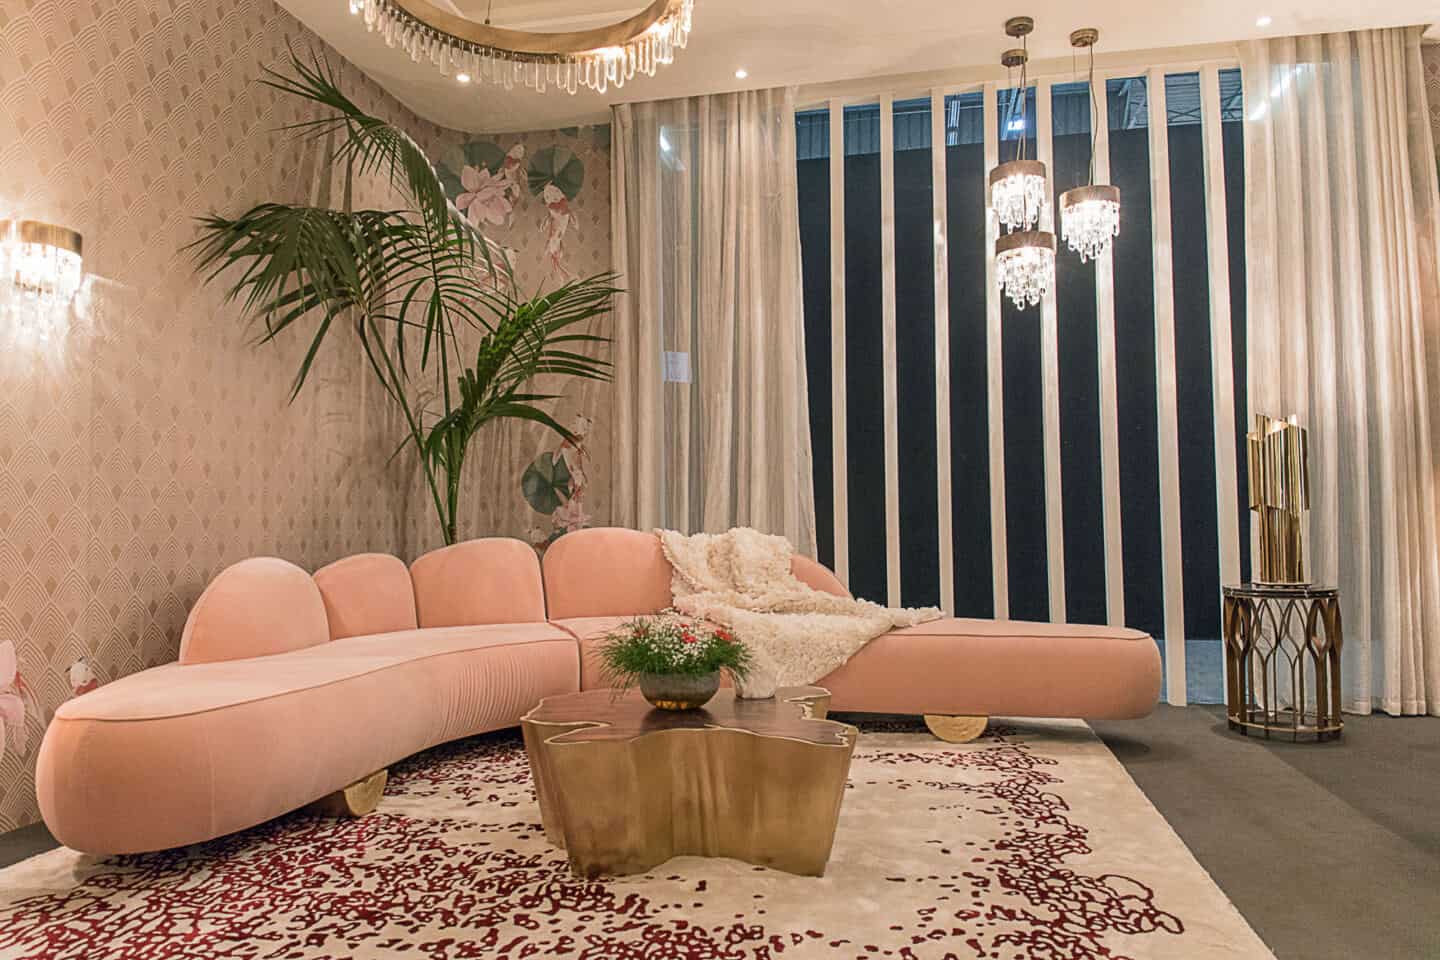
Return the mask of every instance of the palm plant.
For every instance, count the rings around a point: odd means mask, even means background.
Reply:
[[[308,62],[292,54],[289,74],[266,69],[265,85],[316,105],[316,116],[285,127],[298,137],[323,143],[332,167],[345,169],[344,209],[265,202],[235,217],[199,217],[201,235],[191,246],[206,283],[225,275],[225,297],[263,324],[260,345],[308,322],[311,338],[291,387],[291,400],[300,392],[324,343],[346,327],[358,338],[371,370],[405,419],[405,446],[415,449],[447,544],[455,541],[461,469],[471,438],[490,419],[515,418],[538,422],[570,439],[570,433],[537,405],[559,395],[533,392],[528,385],[539,374],[557,374],[588,379],[609,379],[609,363],[581,351],[607,339],[576,331],[610,309],[614,275],[603,274],[569,283],[550,293],[522,299],[514,292],[514,276],[501,253],[452,205],[427,155],[404,131],[366,113],[342,93],[330,65],[313,55]],[[399,209],[351,209],[352,184],[356,176],[382,176],[405,201]],[[465,369],[458,358],[466,333],[480,342],[475,365]]]
[[[510,418],[537,422],[572,440],[572,434],[536,403],[559,398],[557,394],[529,392],[529,385],[540,374],[560,374],[586,379],[606,379],[609,364],[570,348],[601,339],[589,334],[569,332],[575,325],[609,309],[610,298],[617,290],[608,284],[612,275],[604,274],[568,283],[547,294],[513,304],[493,330],[481,337],[474,364],[460,372],[457,385],[460,401],[432,423],[425,432],[422,453],[434,473],[443,473],[447,479],[441,520],[447,544],[455,542],[460,478],[470,440],[482,426],[493,420]]]

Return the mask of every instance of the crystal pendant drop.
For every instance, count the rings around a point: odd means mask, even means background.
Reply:
[[[1061,234],[1068,247],[1080,255],[1082,263],[1096,258],[1108,250],[1119,233],[1120,190],[1112,185],[1097,185],[1077,188],[1065,192],[1060,196]]]

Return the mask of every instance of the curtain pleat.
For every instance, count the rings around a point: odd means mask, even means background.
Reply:
[[[1309,558],[1315,580],[1340,584],[1346,626],[1343,665],[1345,706],[1349,711],[1440,714],[1440,574],[1436,522],[1436,377],[1440,372],[1440,278],[1437,274],[1437,189],[1417,30],[1405,28],[1251,42],[1244,45],[1249,396],[1251,413],[1298,414],[1311,433],[1312,475]]]
[[[613,463],[616,519],[625,525],[711,532],[742,525],[787,536],[802,553],[815,550],[813,489],[804,355],[793,90],[771,90],[618,106],[614,111],[612,226],[616,268],[629,292],[617,306],[616,412]],[[688,360],[688,378],[660,376],[668,357]]]

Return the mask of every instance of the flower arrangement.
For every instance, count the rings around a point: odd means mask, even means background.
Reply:
[[[627,688],[638,684],[651,704],[664,709],[693,709],[706,703],[718,689],[719,673],[723,668],[736,678],[747,677],[752,661],[750,651],[726,630],[695,623],[672,613],[658,617],[630,620],[603,639],[599,652],[606,675],[612,687]]]

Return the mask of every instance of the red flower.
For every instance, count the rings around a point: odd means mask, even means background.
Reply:
[[[698,642],[698,638],[693,634],[688,631],[682,632],[682,641],[687,644],[690,644]]]
[[[717,629],[714,634],[715,638],[723,642],[731,642],[733,639],[732,635],[727,631],[723,629]]]

